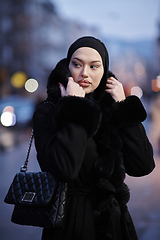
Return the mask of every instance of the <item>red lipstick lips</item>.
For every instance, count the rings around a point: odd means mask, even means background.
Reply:
[[[78,81],[78,84],[82,87],[86,87],[90,86],[91,83],[87,80],[82,80]]]

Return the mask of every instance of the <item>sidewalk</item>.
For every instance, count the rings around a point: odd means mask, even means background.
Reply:
[[[130,177],[127,176],[126,181],[126,182],[130,189],[131,194],[131,198],[129,203],[128,206],[134,222],[138,235],[140,240],[159,240],[160,238],[160,159],[159,157],[155,157],[156,166],[152,173],[147,176],[138,178]]]

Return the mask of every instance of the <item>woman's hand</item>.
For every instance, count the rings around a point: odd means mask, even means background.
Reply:
[[[79,86],[79,84],[75,83],[72,77],[69,77],[68,80],[67,88],[65,89],[63,85],[59,83],[60,91],[61,91],[61,95],[62,97],[65,96],[70,96],[68,95],[72,96],[83,97],[85,96],[85,92],[82,87]]]
[[[113,99],[117,102],[117,101],[121,101],[125,100],[126,96],[125,98],[124,88],[123,90],[123,85],[113,77],[111,77],[107,79],[107,83],[106,85],[107,89],[105,91],[111,95]]]

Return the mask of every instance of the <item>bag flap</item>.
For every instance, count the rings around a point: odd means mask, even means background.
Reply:
[[[4,200],[5,203],[14,204],[26,205],[35,206],[46,206],[50,201],[56,189],[57,183],[57,181],[50,173],[46,172],[19,172],[15,176],[7,194]]]

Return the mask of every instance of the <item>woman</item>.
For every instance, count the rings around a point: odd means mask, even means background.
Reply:
[[[35,144],[37,151],[37,157],[42,171],[48,171],[60,180],[68,183],[68,189],[67,200],[65,208],[65,220],[63,228],[43,229],[42,240],[99,240],[136,240],[137,236],[130,216],[126,205],[129,199],[129,190],[124,181],[126,173],[132,176],[143,176],[149,174],[154,168],[153,151],[142,124],[146,117],[146,113],[138,97],[134,96],[125,97],[124,91],[122,85],[108,69],[109,62],[106,48],[102,42],[93,37],[82,37],[73,43],[69,48],[67,58],[60,61],[50,75],[48,81],[47,89],[48,97],[45,103],[40,104],[34,115],[33,121]]]

